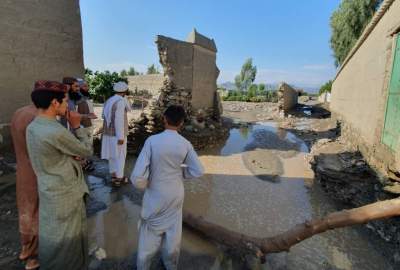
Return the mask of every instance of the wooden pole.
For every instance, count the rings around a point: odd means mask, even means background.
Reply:
[[[207,237],[229,248],[239,250],[244,253],[251,254],[261,257],[269,253],[276,253],[288,250],[294,245],[316,234],[322,233],[329,230],[359,224],[363,224],[375,220],[388,218],[400,215],[400,198],[382,201],[349,210],[344,210],[332,213],[321,219],[314,219],[297,225],[288,231],[272,237],[262,238],[251,237],[237,232],[231,231],[219,225],[206,221],[201,217],[193,215],[187,212],[183,212],[183,218],[184,224]]]

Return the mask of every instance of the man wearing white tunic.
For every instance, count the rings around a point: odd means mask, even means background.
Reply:
[[[177,269],[180,249],[182,230],[182,211],[184,196],[183,179],[199,177],[203,174],[203,168],[194,149],[190,142],[178,134],[177,130],[182,126],[185,116],[184,109],[180,106],[171,106],[164,112],[164,121],[166,130],[160,134],[154,135],[148,138],[138,158],[134,169],[130,178],[135,187],[145,188],[145,192],[142,204],[141,217],[139,224],[139,237],[137,261],[137,270],[150,269],[151,260],[162,243],[162,258],[164,265],[168,270]]]
[[[121,185],[121,183],[127,183],[128,179],[124,177],[124,170],[127,148],[128,123],[127,116],[127,112],[131,110],[131,107],[125,96],[128,90],[128,85],[124,82],[119,82],[114,84],[113,88],[115,93],[115,95],[108,99],[104,105],[102,117],[104,118],[103,126],[102,147],[101,152],[101,158],[109,160],[109,170],[112,176],[112,184],[117,187]]]

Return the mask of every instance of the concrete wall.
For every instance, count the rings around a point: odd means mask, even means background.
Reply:
[[[0,61],[1,65],[0,72],[0,134],[5,137],[5,143],[9,140],[7,127],[14,110],[30,103],[30,95],[34,82],[39,79],[61,80],[63,76],[82,76],[84,71],[82,45],[82,35],[79,0],[44,0],[38,1],[16,0],[1,0],[0,5]]]
[[[283,112],[287,112],[291,109],[295,107],[298,102],[298,92],[289,85],[285,83],[281,83],[279,86],[278,91],[278,105],[279,109],[285,111]]]
[[[212,51],[203,48],[197,45],[194,45],[193,70],[193,80],[192,101],[192,105],[195,110],[202,108],[209,108],[213,106],[214,99],[216,90],[217,89],[216,80],[219,72],[216,66],[216,53]]]
[[[147,75],[127,76],[129,88],[131,91],[135,91],[135,89],[139,90],[145,90],[149,92],[150,94],[154,95],[158,93],[163,85],[164,79],[164,75],[162,74],[151,74]]]
[[[365,156],[371,156],[381,162],[389,164],[392,158],[390,151],[381,143],[381,136],[384,122],[388,85],[391,72],[394,45],[393,43],[394,39],[390,32],[400,26],[400,1],[396,0],[390,7],[379,21],[362,45],[342,68],[333,83],[330,109],[349,126],[348,130],[352,130],[348,136],[353,138],[363,151]]]

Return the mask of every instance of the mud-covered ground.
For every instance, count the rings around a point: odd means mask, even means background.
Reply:
[[[338,209],[337,205],[329,199],[314,181],[313,172],[308,164],[308,153],[312,146],[322,140],[329,141],[338,137],[340,133],[336,122],[329,118],[329,110],[312,100],[301,105],[283,118],[279,114],[276,103],[263,103],[224,102],[224,122],[230,129],[229,137],[225,143],[199,152],[207,174],[198,181],[185,183],[186,196],[184,208],[213,222],[252,236],[269,236],[281,232],[306,219],[313,217],[319,217]],[[261,265],[252,258],[243,259],[232,256],[222,247],[188,230],[184,229],[180,269],[270,269],[274,270],[311,269],[347,269],[396,269],[385,257],[390,248],[377,237],[370,236],[363,227],[353,229],[346,229],[329,232],[306,241],[298,245],[289,253],[267,256],[267,264]],[[117,190],[110,188],[106,162],[96,160],[96,171],[87,178],[92,197],[88,205],[89,240],[91,255],[91,269],[134,269],[135,253],[137,240],[136,225],[140,210],[141,195],[129,185]],[[0,177],[0,269],[23,269],[23,265],[16,259],[19,249],[18,225],[15,197],[14,173],[10,170]],[[126,173],[129,174],[135,161],[134,156],[127,159]],[[156,257],[153,269],[163,269]],[[106,259],[98,260],[103,254]],[[9,159],[8,165],[12,164],[12,159]]]

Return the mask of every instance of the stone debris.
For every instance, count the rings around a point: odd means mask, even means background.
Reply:
[[[321,185],[327,194],[337,201],[344,204],[344,208],[353,208],[376,202],[377,201],[396,198],[400,195],[400,183],[390,181],[390,179],[382,177],[372,168],[368,164],[360,152],[346,142],[341,136],[338,140],[320,140],[312,148],[310,161],[315,174],[316,179]],[[385,220],[380,220],[368,223],[366,227],[374,232],[381,238],[397,247],[400,247],[400,218],[396,217]]]

